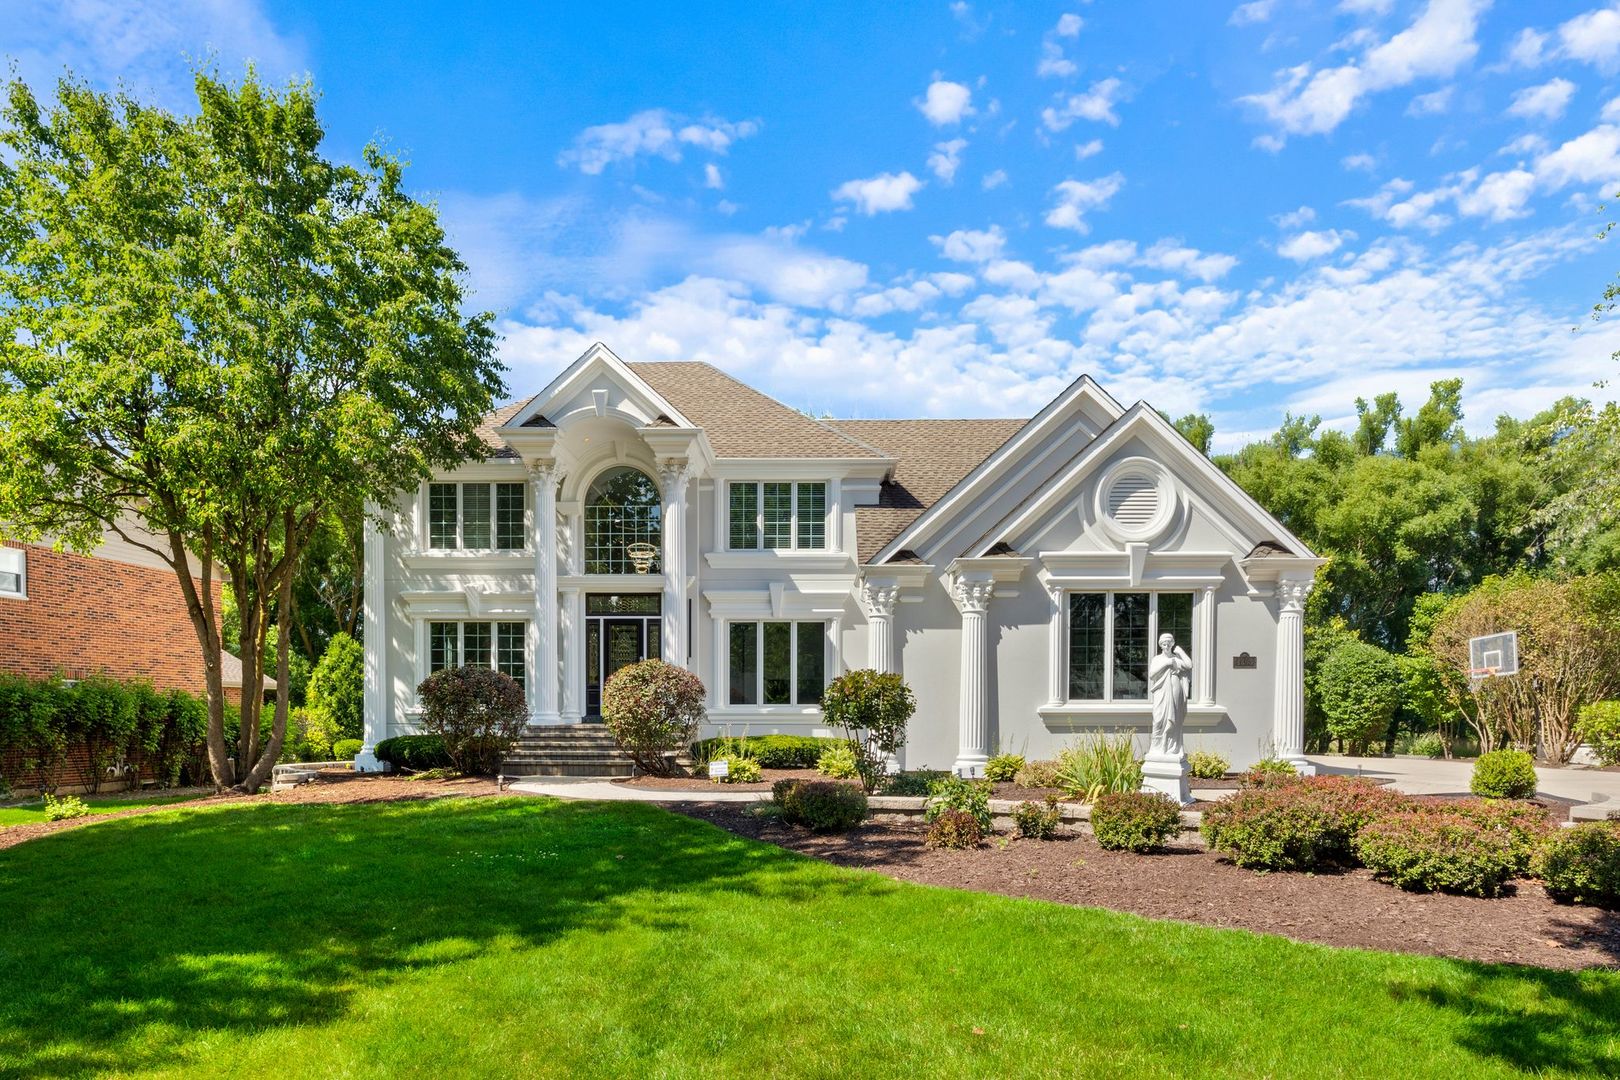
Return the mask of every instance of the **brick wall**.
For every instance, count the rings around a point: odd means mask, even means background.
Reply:
[[[205,690],[202,654],[174,573],[170,570],[27,546],[26,600],[0,596],[0,671],[45,678],[58,673],[70,679],[98,673],[119,679],[145,678],[159,689],[179,688],[201,695]],[[215,582],[214,597],[217,611],[222,587]],[[7,540],[7,547],[24,546]]]

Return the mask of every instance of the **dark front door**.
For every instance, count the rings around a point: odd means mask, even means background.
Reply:
[[[600,720],[603,688],[614,673],[621,668],[659,654],[658,596],[626,598],[601,596],[588,597],[586,636],[586,719]],[[607,611],[621,611],[626,609],[648,611],[632,615],[606,614]]]

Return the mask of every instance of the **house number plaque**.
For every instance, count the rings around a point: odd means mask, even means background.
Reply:
[[[1246,652],[1242,652],[1232,658],[1232,665],[1234,669],[1240,669],[1253,670],[1258,668],[1258,658]]]

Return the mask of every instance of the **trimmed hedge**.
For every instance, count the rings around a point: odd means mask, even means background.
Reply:
[[[1522,750],[1502,749],[1485,753],[1476,760],[1470,783],[1470,793],[1481,797],[1497,799],[1519,799],[1532,797],[1536,792],[1537,782],[1532,754]]]
[[[777,781],[772,787],[772,797],[786,822],[805,826],[816,832],[840,832],[847,831],[863,823],[867,815],[868,801],[865,792],[856,785],[827,781],[813,781],[791,778]]]
[[[378,759],[395,767],[417,771],[439,768],[453,768],[453,764],[441,737],[434,735],[408,735],[383,740],[376,745],[374,752]]]
[[[1405,890],[1436,891],[1479,897],[1497,897],[1515,873],[1519,861],[1511,834],[1460,814],[1427,808],[1386,815],[1368,824],[1356,838],[1355,847],[1361,861],[1379,877]]]
[[[1211,848],[1221,852],[1238,866],[1266,870],[1308,870],[1329,865],[1353,865],[1355,858],[1353,843],[1356,834],[1373,818],[1410,807],[1408,798],[1359,777],[1324,776],[1288,779],[1274,776],[1267,781],[1268,786],[1246,789],[1204,811],[1201,831]]]
[[[1099,845],[1107,850],[1148,853],[1159,849],[1181,830],[1180,805],[1163,793],[1125,792],[1111,792],[1099,797],[1091,812],[1092,830]]]
[[[1546,840],[1534,859],[1534,872],[1544,883],[1550,895],[1559,901],[1620,909],[1620,821],[1593,821],[1558,830]]]
[[[343,761],[351,761],[356,758],[363,746],[363,740],[357,739],[339,739],[333,745],[332,751],[334,760]]]
[[[784,769],[815,768],[822,753],[832,747],[847,746],[846,739],[774,734],[731,738],[717,737],[698,741],[692,744],[690,750],[693,761],[699,764],[707,764],[715,755],[735,751],[754,758],[763,769]]]

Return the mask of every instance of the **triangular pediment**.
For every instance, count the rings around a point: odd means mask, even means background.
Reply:
[[[661,424],[687,428],[693,426],[679,410],[649,385],[603,343],[597,341],[502,425],[502,431],[539,426],[565,427],[576,418],[613,416],[639,429]]]

